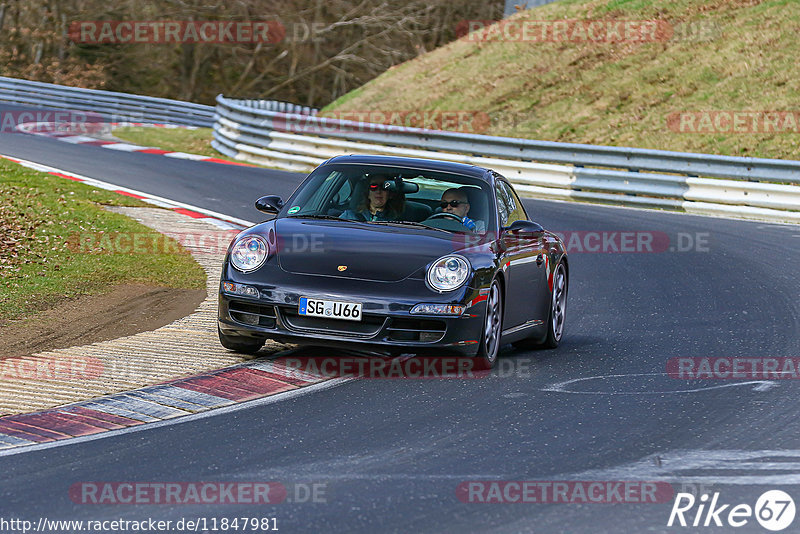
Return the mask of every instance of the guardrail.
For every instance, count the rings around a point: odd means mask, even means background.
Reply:
[[[353,153],[380,154],[448,160],[492,168],[505,175],[522,193],[541,198],[591,201],[682,210],[694,213],[783,221],[800,222],[800,161],[734,157],[629,148],[560,143],[354,122],[319,117],[315,109],[282,102],[228,99],[219,94],[216,107],[174,100],[71,87],[0,77],[0,100],[37,107],[89,111],[111,116],[117,122],[161,122],[181,125],[213,127],[213,147],[229,157],[295,171],[308,171],[334,155]]]
[[[229,99],[218,95],[212,146],[229,157],[294,171],[307,172],[328,158],[342,154],[381,154],[447,160],[492,168],[512,181],[520,192],[539,198],[588,201],[682,210],[691,213],[749,218],[762,220],[800,222],[800,161],[735,157],[631,148],[573,144],[419,129],[332,119],[320,117],[307,108],[289,107],[280,111],[274,104],[262,105],[258,101]]]
[[[27,106],[97,112],[110,117],[113,122],[137,122],[166,123],[189,126],[212,127],[214,120],[215,107],[195,103],[108,91],[86,89],[4,77],[0,77],[0,100]]]

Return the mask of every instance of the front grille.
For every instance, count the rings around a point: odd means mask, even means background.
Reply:
[[[258,326],[266,328],[275,328],[276,324],[276,319],[275,308],[272,306],[264,306],[234,301],[229,301],[229,314],[232,320],[250,326]]]
[[[443,338],[446,330],[446,324],[444,321],[423,319],[393,319],[387,329],[389,339],[395,341],[437,342]]]
[[[280,311],[284,322],[290,327],[297,330],[320,333],[328,333],[348,336],[371,337],[379,333],[385,322],[386,317],[362,314],[362,321],[353,321],[337,319],[332,319],[299,315],[296,308],[281,307]]]

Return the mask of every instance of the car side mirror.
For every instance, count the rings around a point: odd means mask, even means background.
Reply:
[[[283,199],[276,195],[270,195],[259,198],[255,203],[255,206],[258,211],[271,214],[277,214],[281,210],[284,205]]]
[[[543,227],[539,224],[535,222],[527,220],[518,220],[513,222],[510,226],[504,228],[504,231],[514,234],[533,234],[543,232]]]

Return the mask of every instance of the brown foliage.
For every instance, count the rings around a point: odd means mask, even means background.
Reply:
[[[210,103],[219,92],[233,97],[279,99],[319,107],[362,85],[390,67],[455,39],[458,22],[468,19],[497,19],[502,13],[503,1],[463,0],[364,0],[355,2],[344,0],[240,0],[232,3],[221,0],[170,0],[109,2],[98,0],[9,0],[0,5],[0,74],[82,87],[99,88]],[[278,43],[89,44],[72,41],[68,30],[73,22],[102,20],[119,21],[280,21],[287,33]]]
[[[5,185],[0,188],[0,278],[4,278],[19,270],[19,265],[23,263],[41,263],[47,259],[42,255],[41,236],[37,236],[37,229],[46,223],[40,215],[43,210],[43,206],[36,198],[36,193],[33,189]]]

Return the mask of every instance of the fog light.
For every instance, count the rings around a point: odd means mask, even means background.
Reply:
[[[246,296],[256,298],[260,297],[258,289],[254,287],[246,285],[229,282],[222,282],[222,290],[227,293]]]
[[[244,313],[237,313],[238,320],[242,323],[250,325],[255,326],[259,325],[259,316],[254,314]]]
[[[462,305],[440,304],[418,304],[414,306],[410,312],[411,314],[434,315],[443,315],[458,316],[462,315],[466,307]]]

